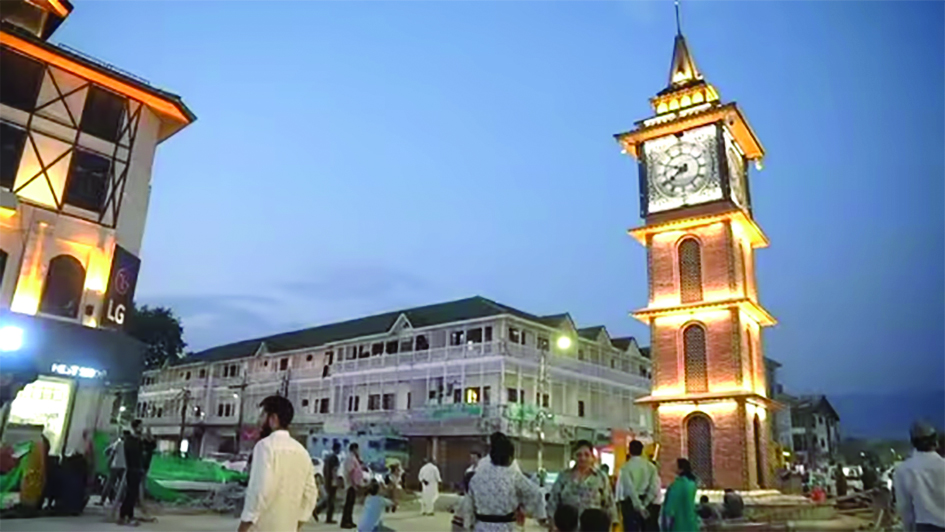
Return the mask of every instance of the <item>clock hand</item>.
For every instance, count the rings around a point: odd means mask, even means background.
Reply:
[[[682,165],[672,167],[677,171],[668,179],[673,183],[677,177],[682,173],[686,172],[688,168],[688,163],[683,163]]]

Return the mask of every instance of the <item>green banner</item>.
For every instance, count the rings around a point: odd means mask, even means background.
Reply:
[[[482,412],[482,407],[477,404],[457,404],[446,407],[434,409],[430,414],[430,418],[438,420],[481,416]]]

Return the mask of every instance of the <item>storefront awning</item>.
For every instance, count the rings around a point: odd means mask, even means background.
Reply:
[[[0,361],[0,372],[4,366],[21,367],[31,362],[38,373],[51,373],[54,365],[94,369],[108,385],[138,386],[146,345],[123,333],[106,329],[90,328],[77,323],[36,316],[21,314],[3,310],[0,314],[0,327],[14,327],[21,330],[21,345],[15,350],[3,352]]]

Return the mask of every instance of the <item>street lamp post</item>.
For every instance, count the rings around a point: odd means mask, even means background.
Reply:
[[[538,405],[537,424],[538,445],[537,458],[537,466],[539,473],[543,468],[543,459],[545,432],[545,423],[549,416],[544,405],[544,400],[547,393],[548,377],[548,370],[547,366],[548,362],[549,350],[544,349],[540,350],[538,384],[538,394],[537,401]],[[562,351],[568,350],[571,346],[571,338],[563,335],[557,338],[556,343],[557,348]]]
[[[545,415],[543,404],[547,381],[547,362],[548,350],[541,350],[540,355],[539,364],[537,408],[537,431],[538,439],[537,462],[537,468],[540,474],[543,467],[544,435],[544,427]]]
[[[181,409],[181,420],[178,444],[179,445],[178,449],[179,453],[184,453],[183,445],[185,432],[187,411],[191,397],[191,393],[188,388],[184,388],[181,393],[182,402]]]
[[[237,385],[231,385],[229,389],[239,390],[238,392],[234,392],[234,394],[238,399],[238,419],[236,427],[236,438],[235,453],[239,455],[241,448],[241,430],[243,422],[243,411],[245,390],[248,385],[246,372],[244,372],[241,384]]]

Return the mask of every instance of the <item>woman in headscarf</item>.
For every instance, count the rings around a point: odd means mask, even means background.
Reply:
[[[497,432],[490,435],[490,461],[480,462],[469,482],[468,490],[462,502],[461,510],[466,529],[478,532],[513,532],[516,528],[516,520],[520,509],[541,522],[546,519],[546,510],[542,495],[538,487],[530,481],[518,470],[512,467],[514,451],[513,443],[504,433]]]
[[[552,488],[548,505],[548,514],[552,516],[559,506],[566,505],[576,508],[579,516],[584,510],[591,508],[602,510],[609,518],[612,523],[617,519],[617,512],[610,480],[601,469],[597,467],[592,444],[588,441],[582,440],[575,444],[574,454],[575,466],[561,473]]]
[[[661,513],[661,530],[685,532],[700,530],[700,521],[696,512],[696,505],[695,501],[697,488],[697,479],[693,473],[690,462],[684,458],[678,458],[677,463],[677,477],[666,491]]]

